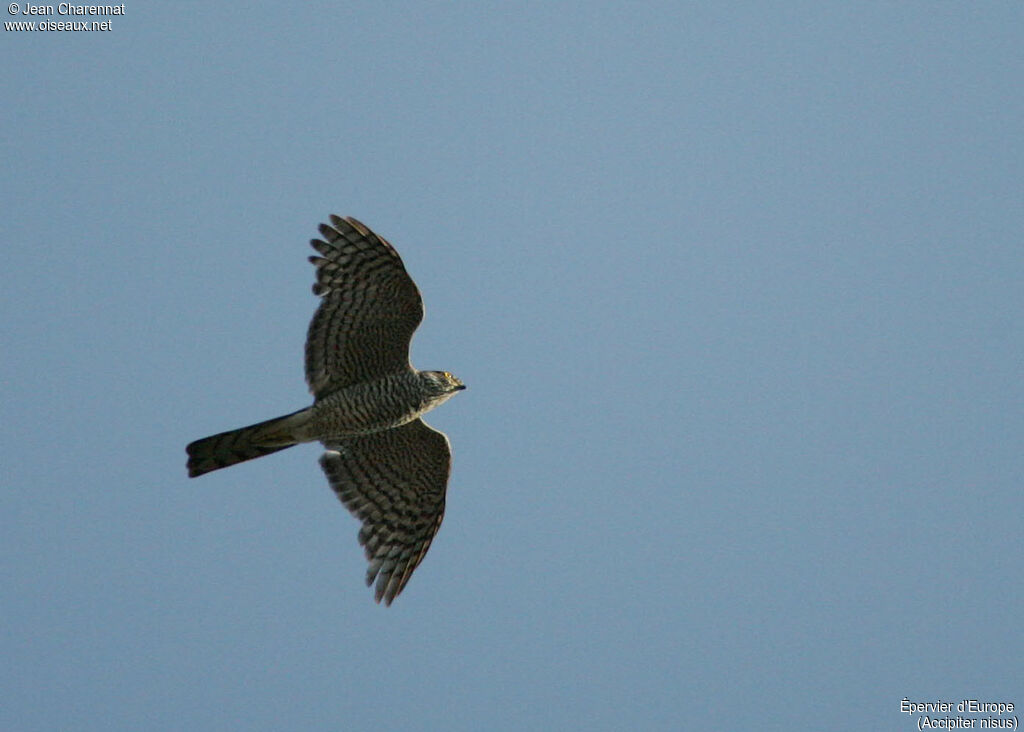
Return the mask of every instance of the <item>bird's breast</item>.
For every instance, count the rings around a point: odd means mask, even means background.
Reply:
[[[368,382],[352,385],[322,397],[313,404],[313,416],[310,423],[314,440],[329,436],[365,434],[400,426],[416,418],[424,411],[422,395],[418,394],[417,384],[403,375],[395,375]]]

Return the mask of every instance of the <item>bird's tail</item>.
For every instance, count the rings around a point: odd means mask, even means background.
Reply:
[[[210,436],[191,443],[186,448],[189,457],[187,465],[190,478],[200,475],[288,448],[300,442],[295,435],[295,430],[307,422],[312,408],[305,408],[294,413],[248,426]]]

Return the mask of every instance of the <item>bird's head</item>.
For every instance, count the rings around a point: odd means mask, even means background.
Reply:
[[[463,382],[449,372],[443,371],[427,371],[422,373],[426,376],[432,391],[439,394],[447,394],[456,392],[466,388]]]
[[[451,397],[457,392],[467,388],[460,380],[449,372],[443,371],[420,371],[429,395],[428,400],[432,406],[436,406]]]

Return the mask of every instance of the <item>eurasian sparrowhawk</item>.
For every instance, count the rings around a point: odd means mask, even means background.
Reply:
[[[411,337],[424,316],[421,297],[394,247],[355,219],[333,216],[318,228],[323,238],[310,241],[319,256],[309,257],[317,269],[313,292],[322,299],[309,327],[305,355],[306,378],[314,399],[312,406],[275,419],[201,439],[187,446],[189,476],[193,477],[306,442],[321,441],[327,449],[319,460],[332,488],[349,511],[363,523],[358,536],[369,562],[366,583],[375,586],[375,599],[390,604],[402,590],[427,551],[442,521],[452,453],[446,436],[425,424],[419,417],[466,387],[449,372],[415,370],[408,359]]]

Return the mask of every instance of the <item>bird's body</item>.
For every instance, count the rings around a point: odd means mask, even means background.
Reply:
[[[330,483],[346,507],[364,523],[359,535],[370,563],[366,583],[377,581],[376,599],[391,604],[423,557],[442,521],[451,450],[446,436],[425,425],[419,417],[465,387],[448,372],[415,370],[408,361],[409,342],[424,313],[419,294],[393,247],[354,219],[331,216],[332,225],[319,228],[325,239],[311,242],[321,256],[309,258],[318,268],[314,293],[324,298],[310,325],[306,350],[306,376],[315,399],[311,406],[288,415],[198,440],[187,447],[189,476],[194,477],[305,442],[320,441],[329,448],[320,461]]]
[[[454,395],[455,392],[443,389],[444,376],[428,372],[418,372],[410,368],[372,381],[355,384],[323,397],[314,404],[308,427],[309,440],[317,440],[320,435],[355,436],[398,427],[410,422]],[[441,389],[436,388],[437,379],[441,380]]]

